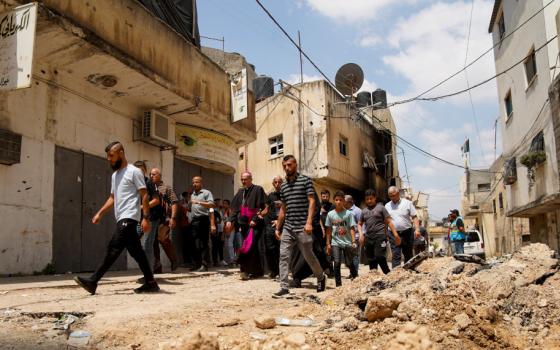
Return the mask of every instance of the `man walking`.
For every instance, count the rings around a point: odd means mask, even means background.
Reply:
[[[322,233],[321,245],[326,248],[327,243],[326,236],[326,229],[325,225],[327,216],[329,212],[335,208],[334,204],[330,202],[330,198],[331,194],[328,189],[321,190],[321,200],[320,221]],[[332,254],[326,257],[329,267],[328,277],[334,277],[334,260]]]
[[[357,224],[360,220],[362,216],[362,211],[359,207],[355,205],[353,197],[350,195],[345,195],[345,206],[346,210],[350,211],[354,217],[356,225],[355,230],[355,242],[358,242],[357,253],[353,256],[352,263],[356,273],[356,276],[352,277],[352,273],[349,278],[354,278],[358,276],[360,262],[361,258],[361,251],[362,247],[359,244],[359,231],[357,227]]]
[[[246,280],[263,276],[264,273],[260,253],[259,244],[264,225],[263,216],[267,213],[266,195],[263,188],[252,183],[252,174],[246,171],[241,174],[241,180],[242,186],[232,200],[231,207],[232,211],[227,220],[226,229],[229,233],[233,229],[241,234],[243,240],[241,246],[238,251],[238,262],[240,266],[241,279]]]
[[[282,205],[280,194],[281,187],[283,180],[280,176],[275,176],[272,183],[274,191],[270,192],[267,198],[268,208],[268,213],[265,217],[265,223],[266,227],[265,236],[265,241],[267,264],[270,271],[269,278],[276,278],[279,274],[280,241],[276,237],[275,232],[277,225],[278,215],[280,208]]]
[[[178,205],[178,199],[173,189],[169,186],[163,183],[162,179],[161,170],[158,168],[153,168],[150,173],[150,177],[152,181],[156,186],[161,199],[158,216],[159,223],[157,231],[157,240],[154,240],[154,273],[162,273],[162,268],[159,247],[160,243],[171,264],[171,271],[175,271],[178,266],[175,248],[173,246],[170,236],[170,232],[175,229],[177,225]]]
[[[156,292],[160,290],[151,270],[146,256],[142,248],[136,228],[140,219],[143,232],[148,232],[150,228],[149,214],[150,216],[148,197],[144,177],[139,169],[127,163],[123,146],[120,142],[112,142],[105,149],[110,166],[114,170],[111,181],[111,192],[106,202],[92,219],[92,224],[98,224],[103,216],[113,207],[117,223],[117,228],[108,246],[106,255],[103,261],[90,278],[75,277],[75,282],[94,296],[99,281],[116,260],[125,248],[136,261],[144,275],[145,284],[133,290],[137,293],[145,293]],[[144,215],[141,220],[141,209]]]
[[[201,176],[195,176],[192,180],[192,185],[193,191],[190,200],[190,208],[192,215],[191,231],[195,242],[195,265],[192,270],[202,272],[207,271],[210,264],[209,237],[210,231],[215,234],[216,230],[213,209],[215,207],[212,194],[209,190],[203,188],[202,182],[203,180]]]
[[[419,222],[416,214],[416,210],[411,201],[400,197],[400,192],[398,188],[392,185],[388,190],[388,195],[390,200],[385,206],[387,210],[393,219],[393,223],[401,240],[400,247],[395,241],[394,237],[390,234],[389,236],[392,254],[392,267],[394,268],[401,265],[401,256],[404,255],[404,263],[413,257],[413,241],[415,237],[419,238],[421,235],[419,228]]]
[[[275,233],[280,242],[280,262],[279,266],[280,280],[280,290],[274,294],[274,297],[281,297],[289,294],[289,283],[288,279],[291,250],[297,245],[317,280],[317,292],[325,291],[326,283],[326,277],[319,261],[313,251],[313,223],[319,226],[320,214],[319,205],[316,201],[316,194],[310,178],[297,172],[297,161],[293,155],[286,155],[283,159],[282,165],[286,174],[286,180],[281,186],[281,195],[282,205],[279,212]]]

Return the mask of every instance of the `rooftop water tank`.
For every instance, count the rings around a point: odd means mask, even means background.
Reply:
[[[274,95],[274,80],[270,77],[262,75],[257,77],[253,80],[253,90],[255,98],[255,102],[259,102],[265,99]]]
[[[386,91],[381,89],[376,89],[372,94],[372,102],[375,106],[377,108],[386,108],[387,106],[387,102]],[[376,103],[381,103],[377,106]]]
[[[362,91],[357,94],[357,104],[358,108],[367,107],[365,106],[369,106],[373,103],[371,101],[372,95],[370,92],[366,91]]]

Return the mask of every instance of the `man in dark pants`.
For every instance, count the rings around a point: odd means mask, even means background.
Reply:
[[[275,233],[279,209],[282,204],[280,196],[280,190],[283,180],[281,176],[275,176],[272,182],[274,189],[267,197],[268,213],[264,219],[266,227],[265,236],[265,241],[267,264],[270,271],[269,278],[276,278],[279,274],[279,265],[280,241],[276,238]]]
[[[192,186],[193,190],[189,203],[192,216],[191,230],[195,243],[195,265],[192,269],[200,272],[207,271],[210,264],[209,233],[216,234],[216,229],[213,210],[214,206],[213,197],[211,192],[202,188],[202,176],[195,176],[192,180]]]
[[[90,278],[75,277],[75,282],[91,294],[95,294],[98,282],[116,260],[125,248],[138,264],[144,275],[145,284],[133,290],[137,293],[145,293],[156,292],[160,290],[151,270],[137,232],[138,221],[140,220],[143,232],[149,232],[150,228],[149,216],[150,216],[148,196],[144,176],[140,170],[127,162],[122,144],[118,142],[113,142],[106,147],[107,158],[111,167],[114,171],[111,182],[111,194],[103,206],[95,215],[92,220],[92,224],[98,224],[102,216],[112,208],[114,208],[117,224],[117,228],[108,246],[106,256],[101,264]],[[141,209],[143,214],[141,219]]]
[[[327,216],[328,212],[334,209],[334,204],[330,202],[330,197],[331,195],[329,190],[326,189],[321,191],[321,203],[320,218],[320,222],[322,233],[322,237],[320,237],[320,244],[326,248],[327,243],[326,238],[326,234],[325,223]],[[327,276],[334,277],[334,261],[332,255],[325,257],[329,263]]]
[[[387,210],[393,219],[393,223],[401,240],[400,247],[395,241],[393,236],[389,234],[392,254],[392,267],[394,268],[401,265],[401,258],[404,254],[404,263],[413,257],[413,240],[420,237],[419,222],[416,214],[416,210],[412,202],[404,198],[401,198],[399,189],[392,185],[388,190],[388,195],[390,200],[385,206]]]

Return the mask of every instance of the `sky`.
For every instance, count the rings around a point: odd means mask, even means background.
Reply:
[[[361,90],[373,91],[377,88],[386,89],[389,103],[418,95],[459,70],[493,46],[488,28],[494,0],[435,1],[423,0],[260,0],[292,37],[297,38],[298,29],[301,33],[302,49],[333,82],[337,69],[347,62],[358,63],[364,72],[365,80]],[[453,98],[436,101],[416,101],[390,108],[399,136],[417,146],[439,157],[457,164],[465,164],[460,149],[466,138],[470,139],[470,163],[472,168],[488,168],[501,151],[499,130],[499,109],[495,80]],[[254,0],[198,0],[199,29],[202,36],[225,39],[225,51],[241,53],[251,63],[255,65],[257,73],[270,76],[275,80],[298,81],[300,68],[298,51],[282,33]],[[437,220],[446,217],[450,209],[460,208],[459,182],[465,170],[428,158],[399,141],[405,156],[399,154],[399,171],[405,185],[411,184],[414,190],[430,194],[428,202],[431,220]],[[437,96],[466,88],[493,76],[496,72],[491,51],[463,72],[425,96]],[[303,68],[305,80],[323,79],[320,73],[307,61]],[[201,38],[202,45],[221,49],[222,42]]]

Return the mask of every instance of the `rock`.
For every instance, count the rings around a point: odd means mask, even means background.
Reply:
[[[407,349],[422,350],[432,350],[437,348],[430,339],[428,329],[425,327],[416,325],[415,323],[409,322],[385,344],[382,348],[385,349],[409,350]]]
[[[449,272],[453,274],[459,274],[462,272],[463,272],[465,265],[463,262],[459,261],[453,261],[449,266]]]
[[[230,320],[229,320],[218,324],[217,327],[228,327],[237,325],[242,322],[239,320],[241,319],[235,318]]]
[[[258,332],[252,332],[248,335],[253,339],[258,340],[266,340],[268,338],[264,333]]]
[[[448,334],[449,334],[454,337],[459,337],[460,334],[458,329],[454,328],[450,330],[449,329]]]
[[[274,318],[266,316],[259,316],[254,319],[255,324],[257,328],[264,329],[270,329],[275,327],[276,326],[276,322]]]
[[[370,322],[372,322],[379,319],[383,319],[392,316],[392,312],[397,309],[401,301],[400,297],[395,294],[387,294],[389,293],[377,296],[368,298],[368,300],[364,312],[366,319]]]
[[[348,332],[352,332],[359,328],[359,322],[356,318],[352,317],[348,317],[343,321],[341,322],[342,324],[341,328],[346,331]]]
[[[284,342],[288,344],[289,345],[296,346],[302,346],[306,344],[306,339],[304,334],[302,333],[293,333],[284,337]]]
[[[538,303],[538,306],[542,308],[546,307],[548,304],[547,300],[545,299],[540,299]]]
[[[492,323],[496,322],[498,318],[498,312],[495,307],[481,307],[476,310],[476,312],[477,316],[482,319],[490,321]]]
[[[472,324],[472,322],[468,315],[466,313],[462,313],[454,317],[455,321],[456,321],[456,325],[459,330],[463,330],[467,328],[468,326]]]

